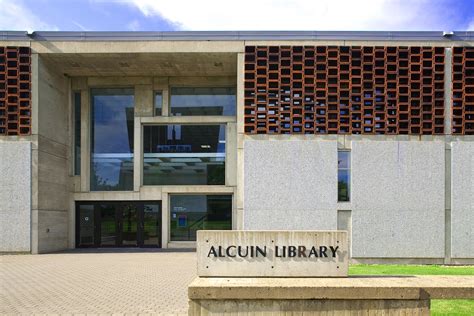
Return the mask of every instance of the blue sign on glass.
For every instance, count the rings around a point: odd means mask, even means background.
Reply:
[[[187,225],[187,216],[185,215],[179,215],[178,218],[178,227],[186,227]]]

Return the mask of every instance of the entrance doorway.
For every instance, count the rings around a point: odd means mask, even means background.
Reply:
[[[122,202],[76,202],[76,247],[161,247],[161,202],[136,202],[132,201]]]

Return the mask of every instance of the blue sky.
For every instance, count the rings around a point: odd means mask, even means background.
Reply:
[[[0,0],[0,30],[27,30],[32,31],[49,30],[72,31],[161,31],[184,30],[442,30],[474,30],[474,0],[232,0],[67,0]]]

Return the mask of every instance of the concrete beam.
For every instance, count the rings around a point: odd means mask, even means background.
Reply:
[[[67,54],[121,53],[233,53],[244,52],[244,41],[114,41],[98,41],[92,42],[80,41],[36,41],[31,43],[32,52],[43,54],[58,54],[56,53]]]
[[[416,300],[421,299],[474,299],[474,279],[470,276],[419,276],[401,277],[373,276],[371,277],[329,278],[205,278],[197,278],[188,286],[188,295],[191,300],[209,299],[218,300],[230,299],[239,300],[249,299],[254,300],[273,299],[271,300],[300,299],[343,299],[347,300],[390,299]]]
[[[215,124],[236,123],[236,117],[232,116],[185,116],[187,117],[181,116],[156,116],[152,117],[141,117],[141,124]]]

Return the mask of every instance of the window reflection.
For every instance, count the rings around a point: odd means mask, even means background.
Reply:
[[[338,202],[345,202],[350,200],[350,151],[339,151],[338,154]]]
[[[225,184],[225,124],[218,125],[170,125],[144,126],[144,146],[143,179],[144,185],[214,185]]]
[[[228,230],[232,229],[232,195],[170,195],[170,217],[171,241],[196,241],[196,232],[199,230]]]
[[[217,87],[215,88],[172,88],[170,102],[171,110],[171,114],[177,116],[207,115],[230,116],[236,116],[236,89],[231,87]]]
[[[133,89],[125,89],[91,89],[91,113],[92,119],[91,152],[91,191],[97,191],[122,190],[133,190],[133,167],[134,93]]]

